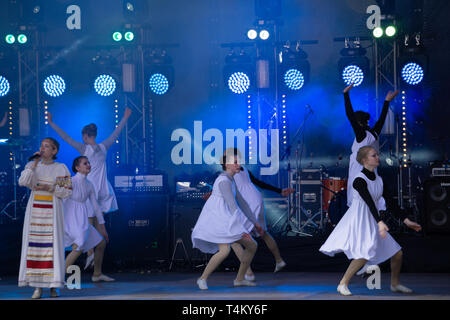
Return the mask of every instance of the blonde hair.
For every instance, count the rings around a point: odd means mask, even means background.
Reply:
[[[370,146],[366,146],[362,147],[358,150],[356,159],[359,164],[363,165],[363,160],[367,158],[370,151],[371,150],[375,150],[376,152],[376,149]]]

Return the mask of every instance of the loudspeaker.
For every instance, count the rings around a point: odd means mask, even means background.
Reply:
[[[423,220],[426,225],[426,229],[427,233],[450,233],[450,177],[436,177],[425,181],[424,187],[425,195],[424,193],[425,215],[426,215]]]
[[[109,247],[116,259],[122,261],[127,266],[141,265],[146,262],[163,261],[169,261],[169,247],[170,231],[168,211],[169,200],[169,196],[164,194],[142,194],[135,193],[127,195],[117,195],[119,211],[111,213],[110,222],[110,242]]]
[[[173,228],[172,247],[174,250],[177,239],[181,239],[187,252],[188,256],[191,261],[199,261],[205,258],[203,254],[198,249],[194,249],[191,238],[192,231],[199,217],[205,202],[204,200],[189,200],[185,201],[176,201],[172,208],[172,220]],[[175,258],[179,257],[183,257],[183,250],[179,246],[177,249]]]

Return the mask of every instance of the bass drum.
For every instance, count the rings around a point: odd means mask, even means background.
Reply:
[[[332,226],[334,227],[337,225],[348,209],[347,204],[347,192],[346,190],[342,190],[336,194],[329,203],[328,216]]]

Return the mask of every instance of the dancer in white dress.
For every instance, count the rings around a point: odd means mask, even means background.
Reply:
[[[205,204],[193,230],[191,238],[192,238],[193,247],[198,249],[205,253],[214,254],[208,263],[202,275],[197,281],[199,288],[203,290],[208,289],[207,284],[207,280],[209,276],[223,261],[228,255],[230,251],[230,245],[235,242],[240,243],[244,248],[240,261],[240,267],[238,273],[234,282],[234,286],[255,286],[255,283],[244,279],[244,275],[250,264],[253,258],[257,248],[257,244],[249,233],[254,227],[261,236],[265,233],[236,189],[233,177],[236,173],[240,172],[240,166],[238,162],[238,158],[236,154],[226,154],[223,158],[222,166],[225,172],[220,175],[214,183],[212,195]]]
[[[114,281],[114,279],[102,274],[102,266],[104,251],[109,238],[105,228],[103,215],[95,197],[94,187],[86,178],[92,168],[86,156],[80,156],[74,159],[72,169],[76,174],[72,179],[72,185],[73,191],[71,197],[64,200],[64,223],[65,227],[64,242],[65,247],[72,246],[72,252],[66,257],[66,269],[75,262],[82,252],[86,252],[95,247],[94,270],[92,281]],[[91,203],[99,224],[100,234],[88,221],[88,213],[87,202]]]
[[[288,188],[282,190],[261,181],[252,175],[250,171],[244,167],[241,166],[241,171],[233,177],[239,192],[240,193],[250,209],[252,213],[264,231],[262,238],[273,255],[275,259],[275,268],[274,272],[278,272],[287,265],[282,258],[277,244],[271,235],[267,232],[267,228],[264,211],[264,204],[262,194],[256,187],[257,186],[261,188],[275,192],[285,197],[294,192],[294,189]],[[243,251],[242,246],[238,243],[232,244],[232,248],[237,256],[240,257]],[[245,279],[251,281],[255,281],[255,276],[250,266],[245,274]],[[235,149],[238,154],[240,155],[239,151]]]
[[[352,260],[337,289],[341,295],[351,295],[348,286],[350,280],[357,271],[366,263],[375,265],[391,259],[391,288],[392,292],[411,293],[411,290],[400,284],[399,277],[402,261],[402,253],[401,248],[388,232],[388,228],[379,216],[379,208],[384,202],[382,198],[383,184],[381,177],[376,174],[375,170],[379,165],[379,159],[377,151],[372,147],[367,146],[358,150],[357,161],[362,164],[364,168],[357,176],[354,181],[353,198],[352,205],[348,210],[320,249],[322,253],[332,256],[340,252],[345,253],[348,258]],[[420,229],[419,225],[408,220],[407,226],[415,230]]]
[[[28,187],[31,191],[25,214],[23,230],[21,256],[18,286],[31,286],[36,288],[32,296],[33,300],[41,297],[43,288],[51,288],[51,297],[58,297],[58,292],[56,288],[64,287],[65,272],[64,265],[64,218],[62,199],[70,197],[72,191],[70,173],[65,165],[54,161],[59,148],[59,144],[54,138],[46,138],[41,142],[40,151],[35,153],[33,161],[29,162],[21,173],[18,185]]]
[[[374,148],[379,152],[379,143],[378,139],[384,125],[389,108],[390,102],[397,96],[399,92],[398,90],[393,93],[389,91],[385,99],[385,100],[380,117],[372,129],[370,128],[368,123],[370,119],[370,114],[362,111],[358,111],[354,112],[350,99],[349,92],[353,87],[353,83],[351,85],[345,88],[343,92],[344,94],[346,114],[355,134],[355,139],[352,146],[352,154],[350,155],[349,170],[347,185],[347,204],[349,208],[352,202],[353,186],[353,182],[355,178],[362,170],[362,165],[357,162],[356,156],[359,149],[365,146],[370,146]],[[385,210],[385,204],[383,204],[380,210]]]
[[[107,150],[112,146],[127,122],[131,114],[131,109],[126,108],[122,119],[113,132],[108,138],[99,144],[95,141],[97,134],[97,126],[94,124],[89,124],[82,129],[82,135],[83,143],[78,142],[73,139],[53,122],[52,114],[48,112],[48,122],[60,137],[77,150],[82,155],[88,157],[92,167],[88,180],[93,184],[97,200],[103,213],[107,213],[118,209],[116,197],[112,187],[107,178],[106,160]],[[89,221],[98,230],[99,224],[91,207],[90,203],[88,203],[89,217]],[[88,256],[85,269],[93,263],[94,257],[90,249]]]

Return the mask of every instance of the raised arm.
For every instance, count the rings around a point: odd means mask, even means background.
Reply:
[[[23,186],[29,188],[31,191],[33,188],[33,179],[35,172],[35,168],[36,166],[39,161],[39,159],[36,160],[32,162],[28,162],[21,174],[19,178],[19,186]]]
[[[363,141],[366,136],[366,132],[364,128],[359,124],[356,118],[355,113],[352,106],[349,94],[349,91],[353,88],[353,84],[344,89],[343,94],[344,92],[345,109],[348,120],[349,120],[355,134],[355,135],[357,142],[359,142]]]
[[[6,113],[5,111],[4,116],[1,122],[0,123],[0,127],[2,127],[6,124],[7,120],[7,111]]]
[[[86,148],[85,144],[78,142],[73,139],[58,126],[52,121],[52,115],[49,111],[48,114],[48,121],[50,125],[60,137],[70,145],[76,149],[80,154],[84,154]]]
[[[373,130],[378,134],[376,135],[380,135],[381,132],[385,122],[389,109],[389,105],[392,100],[398,95],[399,91],[398,90],[393,93],[390,90],[388,93],[385,100],[380,117],[373,128]]]
[[[122,119],[117,127],[109,137],[101,143],[106,147],[104,148],[108,149],[112,146],[114,142],[117,138],[123,129],[131,114],[131,109],[127,108],[126,108]]]

